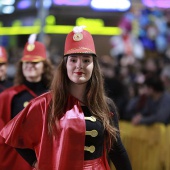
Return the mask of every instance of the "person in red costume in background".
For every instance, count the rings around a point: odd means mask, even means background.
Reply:
[[[132,170],[130,161],[126,151],[121,141],[119,132],[118,119],[115,105],[105,94],[103,84],[103,78],[99,66],[94,43],[93,38],[89,32],[85,30],[83,26],[77,26],[67,35],[65,43],[64,56],[61,62],[58,66],[51,87],[51,91],[44,94],[31,101],[25,109],[20,112],[17,116],[4,127],[0,134],[4,138],[5,143],[15,148],[22,148],[22,155],[29,163],[32,159],[32,165],[38,170],[110,170],[106,152],[109,156],[117,170]],[[27,154],[26,147],[34,150],[35,154],[31,154]],[[34,155],[36,155],[36,157],[33,161]]]
[[[6,89],[7,88],[11,87],[13,84],[13,82],[8,79],[7,74],[7,64],[8,62],[6,49],[4,47],[0,46],[0,93]]]
[[[16,77],[14,79],[15,85],[3,91],[0,95],[0,102],[1,100],[0,109],[0,130],[25,107],[29,102],[29,101],[43,93],[47,92],[50,86],[50,83],[52,79],[53,73],[51,62],[47,60],[45,45],[40,42],[36,41],[36,35],[32,34],[29,39],[24,48],[23,56],[18,64],[18,69],[16,73]],[[32,168],[18,153],[22,149],[17,149],[17,150],[10,146],[5,144],[3,139],[1,136],[0,141],[0,170],[31,170]],[[26,151],[28,154],[34,152],[28,148]]]

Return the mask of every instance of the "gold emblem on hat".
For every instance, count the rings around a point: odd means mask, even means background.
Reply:
[[[83,39],[83,34],[81,33],[75,33],[73,36],[73,40],[75,41],[79,41]]]
[[[29,51],[33,51],[35,47],[35,45],[33,44],[28,44],[27,49]]]

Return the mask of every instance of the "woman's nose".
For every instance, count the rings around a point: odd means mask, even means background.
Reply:
[[[80,69],[83,68],[82,62],[81,59],[78,59],[77,62],[76,67]]]
[[[27,62],[26,65],[28,67],[33,67],[35,65],[31,62]]]

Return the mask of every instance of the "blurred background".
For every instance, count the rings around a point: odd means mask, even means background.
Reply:
[[[14,62],[21,54],[20,52],[17,57],[14,51],[15,56],[13,56],[13,51],[21,50],[27,41],[28,37],[31,33],[37,33],[39,40],[45,43],[49,53],[49,57],[53,60],[57,60],[56,54],[62,56],[65,36],[75,25],[86,25],[88,30],[94,35],[98,56],[109,55],[120,58],[121,53],[125,53],[125,47],[118,42],[122,41],[116,36],[121,35],[125,36],[131,34],[131,38],[123,38],[123,41],[127,41],[129,46],[131,45],[131,41],[136,41],[137,43],[133,52],[134,57],[138,59],[142,59],[152,55],[152,56],[157,57],[166,53],[168,53],[169,31],[169,23],[170,17],[169,11],[170,3],[166,0],[118,0],[120,1],[112,0],[108,0],[104,1],[100,0],[0,0],[0,44],[6,47],[9,52],[9,56],[10,62]],[[131,47],[129,49],[129,53],[133,53]]]
[[[58,58],[63,55],[63,48],[66,34],[76,25],[86,25],[88,30],[93,34],[96,46],[98,56],[108,55],[117,60],[113,62],[121,62],[121,64],[130,65],[134,65],[135,60],[143,61],[149,57],[160,59],[168,60],[170,56],[169,51],[170,31],[169,29],[170,25],[170,16],[169,12],[170,2],[167,0],[118,0],[120,1],[112,0],[108,0],[104,1],[100,0],[0,0],[0,45],[5,46],[8,52],[9,64],[14,64],[21,57],[23,48],[28,39],[28,36],[33,33],[38,33],[38,40],[44,42],[47,48],[49,54],[49,58],[56,64],[58,63]],[[128,55],[129,57],[124,59],[123,55]],[[160,62],[158,67],[162,67]],[[8,75],[12,77],[14,75]]]
[[[5,47],[8,54],[8,66],[7,75],[11,80],[15,76],[16,64],[22,56],[22,52],[30,34],[36,33],[38,36],[38,40],[42,42],[46,45],[48,56],[54,66],[57,66],[63,54],[66,34],[72,30],[75,25],[86,25],[89,32],[93,35],[96,46],[96,50],[104,77],[106,92],[109,97],[113,99],[117,106],[120,118],[120,127],[123,132],[122,137],[123,141],[131,159],[134,170],[170,170],[170,141],[170,127],[166,127],[170,124],[170,111],[165,123],[157,119],[150,123],[144,123],[138,127],[134,125],[133,118],[138,112],[142,112],[146,105],[146,101],[149,94],[144,85],[146,80],[156,76],[163,84],[164,88],[163,92],[170,93],[170,0],[75,0],[0,0],[0,45]],[[157,103],[151,107],[156,108]],[[155,115],[152,111],[151,116]],[[142,133],[142,137],[138,134]]]

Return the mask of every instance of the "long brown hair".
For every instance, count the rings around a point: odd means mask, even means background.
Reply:
[[[106,132],[106,139],[110,147],[112,142],[116,139],[116,136],[117,130],[113,125],[112,118],[107,98],[105,94],[103,78],[100,69],[96,56],[94,56],[93,59],[94,65],[93,72],[91,78],[88,83],[86,89],[86,97],[85,102],[87,106],[93,115],[99,119],[103,124],[104,128]],[[67,102],[67,98],[69,94],[68,85],[70,80],[69,79],[67,75],[66,65],[67,59],[67,57],[64,57],[60,64],[59,64],[57,68],[55,77],[54,78],[51,86],[52,94],[52,100],[50,110],[48,123],[49,131],[52,135],[54,132],[54,126],[55,122],[57,122],[63,114]]]
[[[53,75],[53,67],[50,61],[50,60],[47,59],[43,61],[44,67],[44,73],[42,75],[42,81],[44,85],[48,88],[50,87],[52,81]],[[23,76],[22,65],[22,61],[19,61],[17,64],[17,69],[16,74],[14,78],[14,84],[16,85],[20,85],[24,83],[25,79],[24,74]]]

